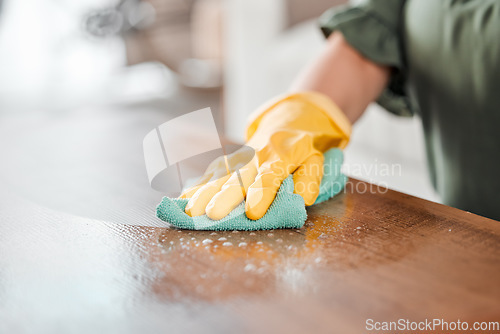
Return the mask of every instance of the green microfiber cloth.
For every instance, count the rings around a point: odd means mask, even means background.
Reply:
[[[290,174],[282,183],[273,202],[266,213],[261,219],[255,220],[248,219],[245,214],[245,203],[243,202],[221,220],[213,220],[204,215],[190,218],[184,211],[189,199],[170,198],[164,197],[156,209],[157,216],[161,219],[178,228],[194,230],[260,230],[284,228],[301,228],[307,217],[304,200],[301,196],[294,193],[293,178]],[[343,188],[347,180],[346,176],[340,171],[343,160],[342,149],[331,149],[325,153],[324,172],[320,187],[320,193],[314,204],[323,202],[338,194]]]

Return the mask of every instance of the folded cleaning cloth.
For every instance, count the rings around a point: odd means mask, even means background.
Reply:
[[[188,216],[184,211],[189,199],[172,198],[164,197],[156,209],[157,217],[174,226],[179,228],[193,230],[261,230],[285,228],[301,228],[307,217],[304,200],[300,195],[294,193],[293,178],[290,174],[282,183],[273,202],[264,216],[257,220],[251,220],[246,217],[244,201],[240,204],[221,220],[212,220],[205,215],[193,217]],[[314,205],[325,201],[339,193],[345,185],[347,178],[341,171],[343,156],[342,150],[334,148],[324,153],[324,173],[320,187],[320,193]]]

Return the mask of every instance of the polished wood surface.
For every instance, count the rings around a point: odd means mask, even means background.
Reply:
[[[365,333],[365,321],[370,318],[379,321],[443,318],[451,321],[500,320],[500,222],[351,179],[345,192],[332,200],[308,209],[308,221],[302,229],[248,232],[183,231],[166,226],[154,216],[154,208],[162,195],[148,186],[142,155],[142,138],[150,129],[173,116],[155,111],[105,108],[85,110],[69,114],[21,115],[3,118],[0,124],[0,149],[2,153],[0,199],[0,333],[161,333],[195,332],[210,333],[280,332],[293,333]]]

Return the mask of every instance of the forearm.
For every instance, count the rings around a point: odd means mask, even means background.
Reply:
[[[340,32],[335,32],[328,38],[326,47],[320,55],[300,74],[291,87],[291,91],[314,91],[322,93],[330,97],[343,111],[353,124],[363,113],[367,106],[377,98],[386,86],[389,79],[390,71],[389,67],[376,64],[367,59],[349,45]]]

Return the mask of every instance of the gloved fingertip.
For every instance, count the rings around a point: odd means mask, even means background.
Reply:
[[[316,200],[319,194],[319,184],[318,184],[314,182],[311,182],[307,184],[308,186],[306,190],[301,192],[300,193],[296,192],[297,193],[303,197],[305,205],[308,206],[313,205]]]
[[[189,188],[183,191],[179,196],[179,198],[185,199],[189,199],[190,198],[195,194],[197,190],[201,188],[201,184],[200,186],[197,186]]]
[[[314,204],[319,194],[319,192],[312,194],[308,194],[304,196],[301,196],[304,198],[304,202],[306,206],[310,206]]]
[[[245,211],[247,218],[251,220],[257,220],[262,218],[267,210],[262,212],[262,210],[261,210],[250,209]]]
[[[275,197],[276,193],[268,190],[266,191],[254,189],[250,189],[247,195],[247,199],[245,205],[245,212],[248,218],[252,220],[257,220],[263,217],[269,208],[273,201]]]
[[[228,215],[230,213],[226,211],[228,210],[221,209],[221,208],[211,201],[207,206],[206,210],[206,214],[210,219],[215,220],[220,220]]]

